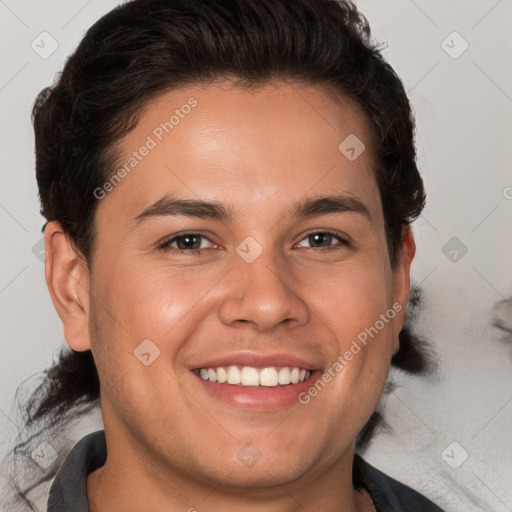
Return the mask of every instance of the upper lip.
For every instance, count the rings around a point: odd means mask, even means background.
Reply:
[[[272,354],[268,353],[267,354],[243,351],[217,357],[191,366],[191,370],[195,370],[203,368],[208,368],[232,366],[246,366],[258,368],[271,367],[295,367],[312,370],[318,369],[318,365],[313,362],[300,357],[295,356],[291,354],[277,353]]]

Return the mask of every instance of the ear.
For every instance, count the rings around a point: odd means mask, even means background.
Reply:
[[[47,224],[44,232],[45,246],[45,272],[46,282],[55,308],[62,322],[66,341],[70,348],[77,351],[84,351],[90,349],[89,316],[90,294],[89,296],[90,284],[89,270],[85,259],[73,245],[70,239],[63,230],[59,222],[53,221]]]
[[[398,250],[396,264],[393,270],[393,308],[397,313],[393,324],[394,331],[393,335],[395,342],[394,351],[397,351],[399,347],[398,338],[404,324],[407,304],[410,290],[410,268],[416,251],[416,247],[411,228],[407,225],[402,228],[401,246]]]

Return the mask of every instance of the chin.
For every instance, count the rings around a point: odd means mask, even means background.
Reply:
[[[290,484],[299,479],[307,472],[306,468],[300,467],[290,464],[290,461],[280,461],[280,463],[270,463],[261,459],[252,467],[245,467],[241,464],[237,464],[227,478],[221,484],[224,489],[238,490],[245,495],[248,490],[252,490],[256,493],[261,490]]]

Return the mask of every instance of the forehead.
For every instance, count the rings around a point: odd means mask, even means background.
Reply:
[[[262,213],[266,206],[284,205],[288,200],[294,203],[308,195],[343,193],[366,200],[371,208],[381,209],[373,168],[373,159],[366,119],[357,105],[342,95],[322,86],[277,83],[251,88],[236,87],[226,81],[213,84],[185,87],[161,94],[147,104],[136,127],[118,144],[119,156],[115,170],[124,169],[123,176],[108,194],[104,207],[114,208],[120,204],[131,211],[143,208],[168,194],[227,203],[234,206],[236,211],[253,215],[255,207]]]

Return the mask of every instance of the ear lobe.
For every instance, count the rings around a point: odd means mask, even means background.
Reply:
[[[406,310],[410,289],[410,269],[416,251],[416,247],[413,235],[410,226],[404,226],[402,229],[402,242],[398,252],[396,265],[393,271],[393,296],[394,304],[397,304],[396,311],[399,303],[401,309],[396,313],[394,326],[395,330],[394,334],[396,342],[395,350],[398,350],[398,340],[399,334],[402,329],[405,319]]]
[[[57,221],[47,223],[44,234],[45,244],[45,272],[46,282],[55,308],[62,322],[66,341],[72,350],[83,351],[90,349],[89,321],[90,302],[89,297],[90,284],[88,267],[85,259],[74,247],[71,241]]]

